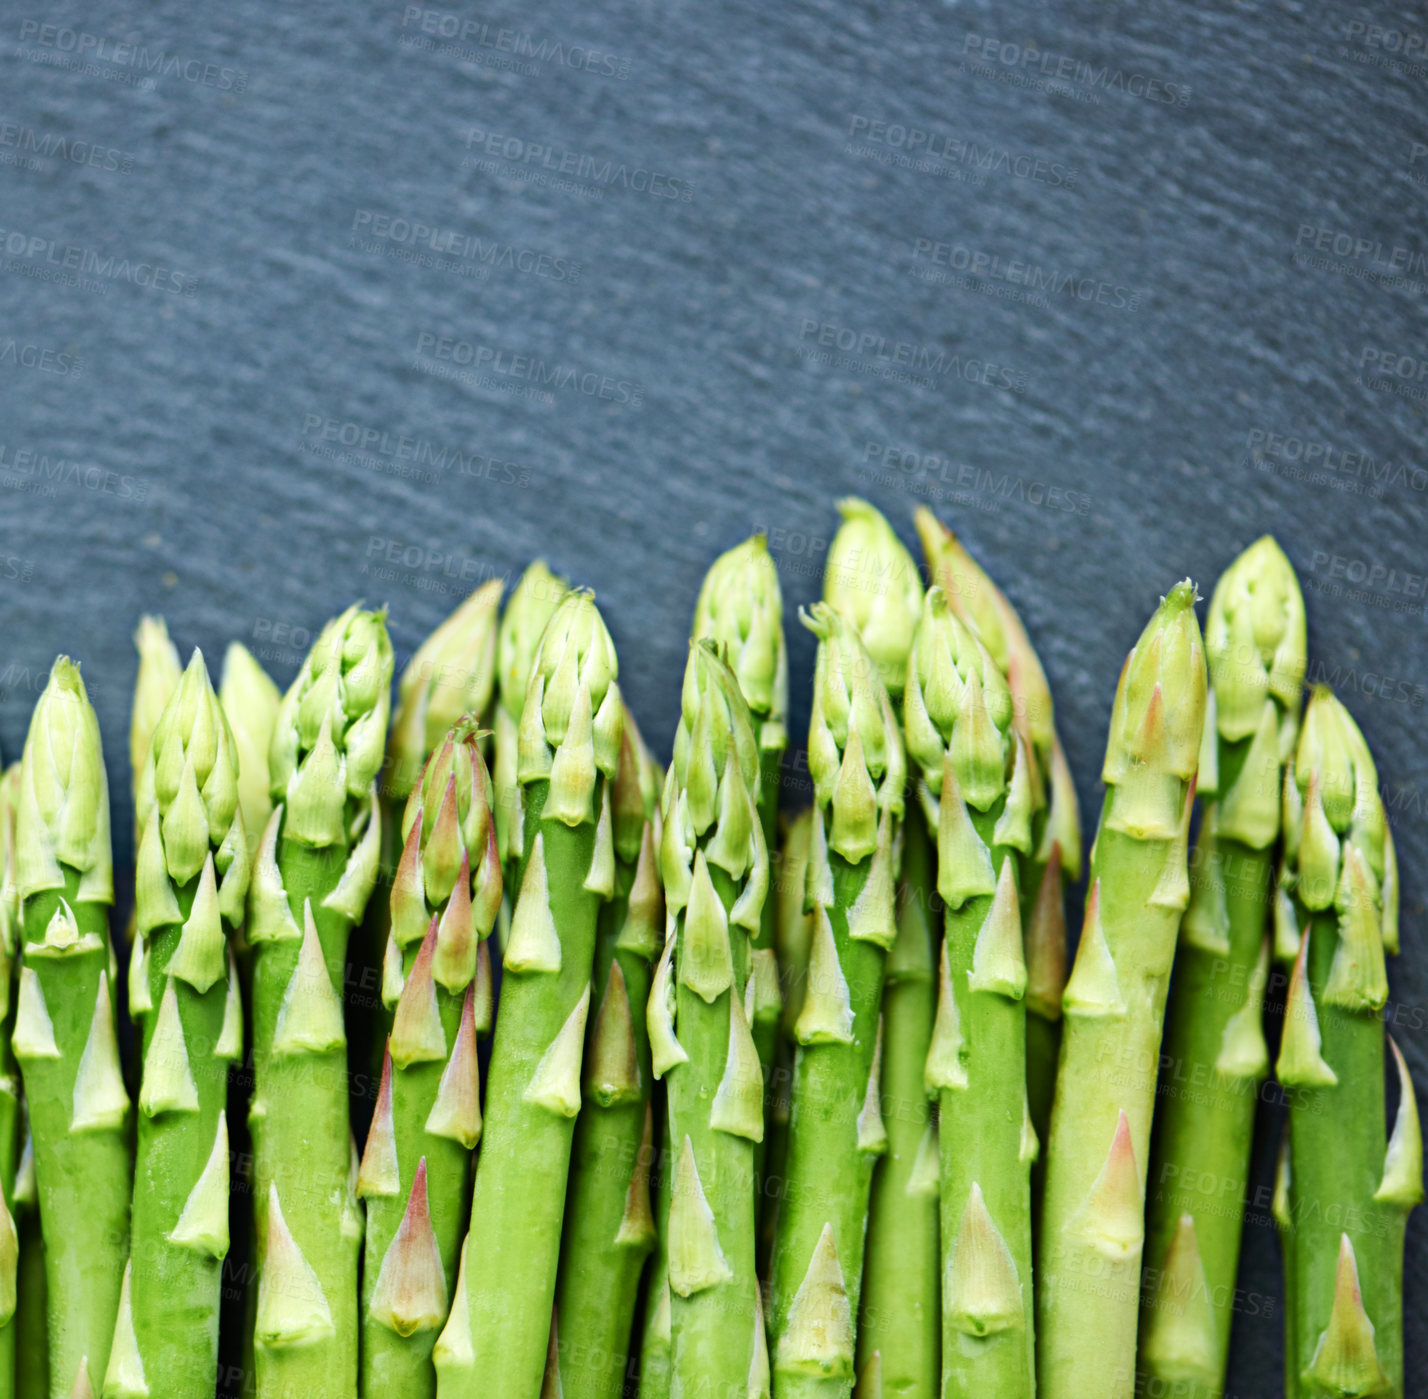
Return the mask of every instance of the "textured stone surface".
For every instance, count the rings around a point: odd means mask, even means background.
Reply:
[[[1020,607],[1045,658],[1086,810],[1094,813],[1102,736],[1120,660],[1161,591],[1188,573],[1207,591],[1228,558],[1266,528],[1275,530],[1308,584],[1314,676],[1333,680],[1376,747],[1404,863],[1405,956],[1394,970],[1405,1053],[1419,1074],[1428,1069],[1416,927],[1424,890],[1423,395],[1415,364],[1377,388],[1364,354],[1425,357],[1422,108],[1428,56],[1396,67],[1392,36],[1428,32],[1408,8],[1291,4],[873,4],[511,3],[431,13],[478,25],[453,54],[416,47],[423,25],[399,4],[193,7],[163,0],[135,11],[62,4],[0,17],[2,252],[0,259],[0,751],[14,758],[49,657],[60,647],[82,659],[112,760],[117,856],[128,861],[126,725],[136,615],[162,610],[181,648],[245,639],[285,684],[311,630],[355,595],[389,603],[399,661],[476,581],[517,572],[535,551],[599,592],[645,734],[668,755],[689,613],[707,560],[757,526],[770,529],[791,608],[812,600],[838,494],[868,494],[911,540],[910,509],[921,497],[954,522]],[[1233,1389],[1270,1393],[1279,1366],[1277,1251],[1267,1220],[1273,1112],[1258,1143],[1265,1200],[1248,1234]],[[381,217],[419,222],[496,252],[419,266],[412,245],[376,235]],[[500,352],[475,382],[435,378],[423,334]],[[1421,1211],[1410,1231],[1410,1373],[1427,1295]],[[367,457],[323,455],[326,419],[387,435]],[[793,628],[794,733],[806,723],[811,637]],[[822,325],[869,337],[846,364],[816,361]],[[1307,267],[1305,226],[1368,244]],[[576,371],[541,398],[511,356]],[[1335,485],[1292,478],[1305,443],[1327,452]],[[193,295],[134,286],[136,264],[168,268]],[[17,363],[44,349],[83,359],[78,376]],[[94,167],[60,158],[57,141],[113,147]],[[880,463],[874,444],[923,455],[921,469]],[[447,463],[402,461],[398,438],[414,439]],[[70,245],[94,287],[58,281]],[[958,282],[972,253],[996,260],[972,289]],[[1384,286],[1397,246],[1421,260]],[[1359,598],[1350,579],[1381,569]]]

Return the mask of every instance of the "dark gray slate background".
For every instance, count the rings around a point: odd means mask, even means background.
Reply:
[[[622,655],[622,680],[648,737],[667,756],[691,603],[710,557],[759,526],[770,530],[791,609],[812,599],[838,495],[867,494],[911,540],[910,509],[923,498],[958,527],[1020,608],[1047,664],[1086,811],[1095,812],[1100,747],[1119,663],[1161,591],[1188,573],[1207,591],[1224,563],[1270,528],[1300,568],[1309,595],[1313,677],[1334,681],[1375,747],[1404,865],[1405,953],[1394,972],[1401,1043],[1428,1085],[1428,969],[1418,937],[1424,892],[1423,607],[1425,186],[1428,15],[1419,7],[1328,3],[808,3],[493,3],[438,13],[487,27],[453,53],[421,48],[400,4],[192,6],[164,1],[0,9],[0,532],[0,749],[13,759],[54,651],[82,658],[112,760],[117,860],[129,861],[126,738],[136,616],[160,609],[182,648],[245,639],[286,684],[311,630],[355,595],[389,604],[399,659],[481,578],[514,575],[537,551],[597,592]],[[562,387],[533,400],[509,374],[466,383],[434,376],[423,333],[641,386],[636,406]],[[379,217],[417,222],[523,254],[519,266],[414,263],[411,243],[370,237]],[[322,453],[326,419],[462,453],[430,480],[403,479],[396,456]],[[960,263],[975,252],[1105,289],[1106,305],[1054,290],[1030,304],[1004,276],[969,282],[917,252],[923,238]],[[1232,1387],[1241,1396],[1278,1390],[1279,1322],[1255,1302],[1237,1329]],[[1410,1230],[1410,1375],[1422,1361],[1428,1257],[1422,1211]],[[1277,1247],[1268,1227],[1247,1229],[1245,1290],[1278,1297]],[[812,641],[793,627],[794,733],[803,730]],[[90,258],[89,286],[48,280],[71,245]],[[845,363],[816,360],[819,334],[868,337]],[[106,170],[62,158],[58,141],[113,147]],[[179,275],[179,293],[133,285],[139,263]],[[523,158],[533,143],[577,169],[565,182]],[[920,167],[903,159],[907,128],[926,133]],[[1277,1128],[1269,1116],[1257,1150],[1264,1181]],[[497,48],[502,26],[518,35],[525,57]],[[1303,478],[1310,451],[1330,468]]]

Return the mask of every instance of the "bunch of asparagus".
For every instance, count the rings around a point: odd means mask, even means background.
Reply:
[[[717,558],[697,597],[669,770],[653,759],[619,690],[616,650],[592,596],[533,563],[501,613],[499,583],[479,589],[415,652],[396,689],[385,614],[352,607],[326,625],[286,695],[234,644],[216,692],[200,651],[184,667],[160,620],[143,619],[130,736],[136,855],[125,973],[110,940],[110,807],[98,723],[75,663],[56,660],[19,762],[0,776],[0,1399],[187,1399],[252,1389],[262,1399],[695,1399],[998,1399],[1224,1395],[1254,1126],[1271,1058],[1264,1014],[1276,973],[1287,990],[1276,1070],[1290,1109],[1273,1202],[1285,1255],[1285,1392],[1294,1397],[1401,1396],[1404,1222],[1423,1194],[1421,1133],[1408,1065],[1391,1040],[1398,1110],[1390,1136],[1384,1110],[1386,954],[1398,951],[1398,869],[1372,756],[1349,712],[1324,688],[1300,711],[1307,656],[1304,602],[1288,558],[1266,537],[1234,561],[1213,592],[1202,640],[1191,582],[1170,589],[1131,650],[1115,690],[1080,938],[1068,973],[1066,893],[1082,876],[1082,826],[1045,673],[1019,615],[957,537],[923,509],[924,572],[873,506],[845,500],[819,601],[801,619],[818,640],[806,751],[809,808],[781,819],[789,680],[779,575],[761,535]]]

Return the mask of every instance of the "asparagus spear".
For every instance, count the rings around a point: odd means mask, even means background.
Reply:
[[[20,933],[18,897],[14,867],[14,818],[20,766],[14,765],[0,773],[0,1399],[11,1399],[15,1392],[18,1327],[16,1316],[20,1267],[19,1219],[23,1214],[16,1186],[21,1112],[19,1076],[12,1050],[14,987]]]
[[[520,726],[518,776],[524,788],[525,850],[504,964],[501,1008],[489,1070],[487,1112],[467,1239],[465,1284],[435,1348],[441,1399],[528,1399],[539,1391],[545,1371],[574,1120],[580,1106],[580,1073],[599,905],[614,892],[613,832],[607,784],[618,765],[623,719],[614,648],[589,592],[567,594],[547,625],[535,658]]]
[[[1027,752],[1033,808],[1031,854],[1022,862],[1021,913],[1028,977],[1025,999],[1028,1101],[1034,1130],[1044,1142],[1049,1130],[1061,1031],[1061,1000],[1066,978],[1066,921],[1063,886],[1081,878],[1082,838],[1074,784],[1055,726],[1051,692],[1040,660],[1016,611],[954,533],[923,506],[915,516],[930,574],[944,591],[952,611],[975,630],[1007,680],[1013,703],[1013,724]],[[1032,1166],[1033,1217],[1038,1214],[1045,1160],[1042,1153]]]
[[[1404,1234],[1408,1212],[1423,1198],[1422,1145],[1414,1092],[1403,1057],[1393,1045],[1399,1088],[1398,1117],[1385,1151],[1383,1008],[1388,996],[1384,952],[1397,944],[1397,877],[1387,856],[1387,823],[1373,760],[1357,725],[1328,689],[1319,687],[1310,698],[1284,794],[1285,853],[1302,935],[1290,982],[1277,1070],[1290,1095],[1291,1148],[1289,1202],[1292,1311],[1287,1312],[1287,1344],[1301,1397],[1403,1395],[1402,1285]]]
[[[1269,964],[1268,921],[1272,864],[1280,823],[1281,765],[1291,754],[1306,660],[1304,604],[1291,564],[1268,535],[1240,555],[1220,579],[1210,602],[1205,638],[1211,685],[1197,791],[1205,802],[1194,862],[1190,902],[1182,921],[1167,1015],[1162,1090],[1150,1175],[1140,1361],[1149,1389],[1172,1387],[1190,1399],[1223,1393],[1258,1086],[1269,1067],[1260,1007]]]
[[[231,642],[226,650],[218,697],[235,743],[238,766],[238,801],[246,832],[253,838],[265,830],[273,805],[269,784],[268,751],[281,700],[281,692],[252,654],[241,643]]]
[[[130,1103],[120,1067],[112,994],[114,964],[106,913],[113,898],[108,793],[97,720],[75,664],[61,655],[32,715],[16,801],[16,885],[22,908],[23,951],[13,1048],[22,1070],[33,1138],[47,1281],[51,1389],[53,1396],[96,1393],[107,1366],[128,1250],[131,1173],[128,1137]]]
[[[776,848],[782,759],[787,740],[788,679],[782,596],[775,566],[762,533],[718,557],[705,576],[695,610],[691,640],[710,638],[720,646],[752,714],[760,758],[759,814],[766,850]],[[774,938],[774,900],[766,899],[759,928],[753,934],[751,956],[755,979],[755,1004],[751,1028],[761,1064],[767,1068],[775,1062],[781,1002]],[[762,1143],[755,1156],[761,1166]]]
[[[518,886],[517,880],[524,854],[523,785],[518,779],[519,751],[518,731],[531,672],[545,628],[569,587],[569,581],[552,573],[542,559],[530,563],[508,601],[498,629],[497,646],[498,701],[494,719],[496,815],[498,847],[505,871],[507,894],[513,899]]]
[[[494,578],[478,588],[421,643],[400,677],[383,790],[396,817],[420,776],[424,765],[459,721],[468,716],[487,723],[495,687],[497,619],[502,583]]]
[[[844,615],[823,602],[805,620],[819,638],[807,752],[816,798],[806,890],[815,921],[804,1000],[795,1029],[797,1049],[786,1179],[772,1261],[770,1323],[775,1399],[851,1394],[866,1219],[873,1164],[888,1142],[880,1111],[880,1007],[886,950],[896,936],[895,897],[897,830],[904,806],[906,771],[902,734],[879,668]]]
[[[937,891],[945,907],[936,1021],[924,1071],[928,1090],[938,1094],[942,1276],[942,1391],[947,1396],[1031,1394],[1033,1388],[1030,1163],[1038,1148],[1024,1104],[1026,1033],[1024,997],[1027,983],[1018,901],[1018,857],[1031,851],[1031,783],[1027,750],[1012,728],[1013,700],[1003,675],[977,635],[951,612],[940,587],[929,592],[913,648],[906,710],[909,747],[919,766],[928,827],[937,833]]]
[[[768,1367],[755,1266],[755,1145],[763,1136],[762,1072],[749,1024],[757,993],[749,946],[768,890],[769,864],[757,807],[761,784],[760,757],[751,715],[734,676],[708,641],[692,645],[683,685],[681,718],[662,806],[661,868],[672,925],[649,998],[648,1021],[654,1071],[667,1081],[668,1142],[672,1172],[667,1229],[667,1275],[670,1294],[670,1393],[767,1394]]]
[[[131,711],[129,753],[135,813],[134,847],[137,851],[143,828],[139,818],[141,808],[146,810],[152,799],[144,784],[149,780],[146,768],[154,730],[160,717],[179,685],[184,668],[162,617],[146,615],[141,617],[133,637],[139,660]]]
[[[255,1148],[255,1201],[260,1271],[255,1330],[258,1399],[348,1399],[357,1390],[357,1273],[363,1218],[353,1190],[342,992],[348,933],[361,917],[377,875],[381,819],[376,786],[387,728],[393,660],[383,615],[353,606],[325,626],[281,704],[270,749],[270,784],[276,804],[257,850],[250,893],[247,934],[257,950],[253,978],[254,1096],[248,1117]]]
[[[478,1002],[490,1003],[489,954],[483,940],[491,931],[501,899],[501,874],[492,815],[491,785],[473,720],[463,720],[452,729],[411,792],[402,823],[403,851],[392,889],[388,974],[396,1011],[383,1062],[379,1098],[358,1177],[357,1194],[366,1201],[367,1219],[363,1281],[362,1393],[416,1399],[436,1394],[436,1374],[431,1357],[438,1329],[447,1320],[467,1206],[471,1154],[481,1131],[477,1054]]]
[[[935,1181],[917,1180],[909,1194],[912,1171],[927,1143],[930,1115],[921,1077],[932,1028],[931,968],[935,960],[927,915],[931,890],[931,854],[924,824],[913,814],[902,834],[899,929],[886,961],[880,1091],[886,1116],[887,1150],[874,1165],[858,1339],[858,1372],[864,1374],[876,1352],[878,1380],[901,1392],[932,1393],[937,1384],[938,1277]],[[823,596],[855,623],[886,684],[895,710],[901,715],[910,649],[922,606],[923,590],[916,564],[885,518],[866,502],[854,499],[839,502],[845,520],[830,549]]]
[[[1038,1378],[1043,1399],[1123,1399],[1133,1393],[1145,1179],[1163,1014],[1179,919],[1188,901],[1187,834],[1208,684],[1192,583],[1173,587],[1143,632],[1122,670],[1111,717],[1103,778],[1108,789],[1091,862],[1091,883],[1076,960],[1063,997],[1064,1029],[1050,1133],[1037,1282]]]
[[[131,1252],[105,1382],[105,1393],[117,1396],[211,1396],[217,1362],[222,1262],[229,1244],[229,1148],[226,1113],[228,1065],[242,1056],[242,1017],[229,937],[243,910],[250,872],[250,848],[238,804],[238,750],[197,650],[155,727],[141,787],[148,798],[136,860],[136,932],[144,941],[145,1038],[135,1179]]]
[[[650,1052],[645,1013],[654,960],[663,944],[663,898],[659,881],[655,819],[661,776],[627,710],[611,802],[615,865],[614,897],[601,908],[597,932],[592,1001],[597,1010],[588,1022],[583,1064],[583,1109],[576,1123],[555,1304],[559,1325],[558,1378],[563,1399],[615,1399],[623,1393],[641,1272],[656,1238],[648,1187],[654,1144]]]

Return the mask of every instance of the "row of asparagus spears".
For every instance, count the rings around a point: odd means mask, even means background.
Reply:
[[[1129,654],[1115,693],[1079,944],[1068,976],[1066,891],[1082,877],[1081,821],[1044,671],[1017,613],[956,537],[925,510],[916,517],[931,586],[884,517],[849,500],[808,625],[818,642],[804,770],[785,762],[788,674],[779,577],[761,536],[719,557],[698,596],[670,768],[655,763],[620,695],[615,648],[591,597],[534,563],[500,613],[500,583],[480,588],[418,649],[396,687],[384,614],[353,607],[327,625],[283,696],[242,646],[230,647],[216,693],[200,652],[184,668],[160,621],[143,622],[131,737],[136,856],[124,985],[112,942],[109,804],[97,721],[76,665],[58,658],[0,800],[0,1397],[184,1399],[238,1389],[268,1399],[617,1399],[882,1399],[1223,1395],[1232,1322],[1246,1307],[1236,1276],[1256,1110],[1271,1065],[1263,1011],[1286,986],[1276,1069],[1289,1109],[1273,1204],[1285,1258],[1285,1388],[1291,1397],[1401,1395],[1404,1221],[1424,1192],[1414,1087],[1395,1045],[1397,1120],[1385,1128],[1385,954],[1398,951],[1396,857],[1371,755],[1349,712],[1323,688],[1300,710],[1307,655],[1303,599],[1288,559],[1268,537],[1237,558],[1215,588],[1202,641],[1190,582],[1170,589]],[[780,792],[803,790],[812,804],[781,816]],[[123,1009],[135,1027],[128,1072],[120,1050]]]

